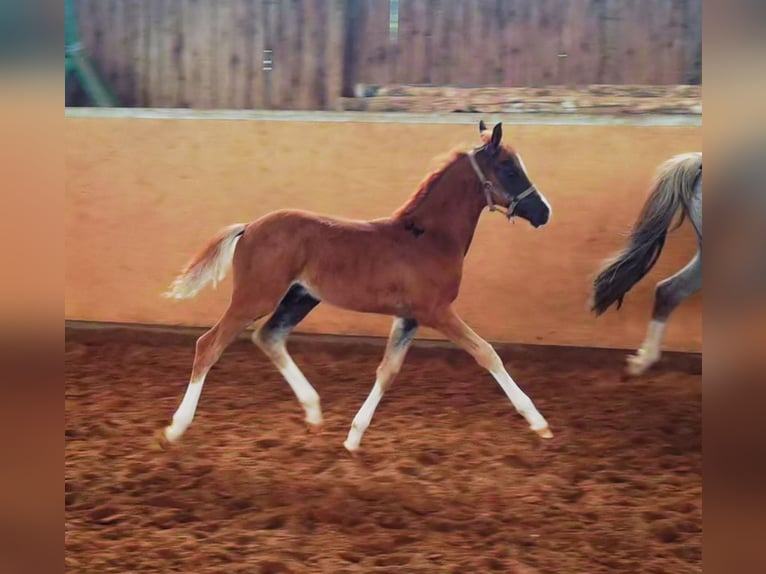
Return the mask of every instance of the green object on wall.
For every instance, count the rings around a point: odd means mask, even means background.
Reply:
[[[93,104],[99,107],[113,107],[118,105],[117,99],[101,79],[85,54],[79,35],[75,0],[65,0],[65,71],[67,75],[72,71]]]

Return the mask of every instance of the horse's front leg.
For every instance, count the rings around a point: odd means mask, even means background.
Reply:
[[[436,328],[454,343],[472,355],[479,365],[488,370],[499,384],[516,409],[527,420],[532,430],[545,439],[554,437],[545,419],[538,411],[532,401],[518,386],[506,370],[501,359],[491,345],[481,338],[467,325],[460,318],[452,309],[448,308],[434,316],[429,322],[429,326]]]
[[[396,318],[393,324],[383,359],[377,370],[377,377],[371,392],[354,418],[344,445],[347,450],[351,452],[358,450],[363,435],[370,423],[377,407],[385,392],[398,373],[400,369],[418,326],[417,322],[412,319]]]

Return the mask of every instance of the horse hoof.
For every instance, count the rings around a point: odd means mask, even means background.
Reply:
[[[631,355],[627,357],[625,371],[628,376],[632,377],[636,377],[644,374],[651,364],[643,357],[639,355]]]
[[[359,444],[355,445],[353,444],[347,439],[343,444],[344,447],[349,454],[353,457],[357,457],[359,453]]]
[[[542,438],[546,439],[550,439],[554,436],[552,432],[549,427],[550,426],[545,426],[544,428],[535,430],[536,433]]]
[[[319,428],[324,424],[324,419],[322,415],[321,411],[317,412],[306,412],[305,414],[304,421],[307,426]]]
[[[167,438],[165,434],[165,429],[162,429],[155,432],[150,446],[151,450],[156,451],[164,451],[170,449],[170,442]]]
[[[305,421],[306,427],[308,433],[314,435],[319,435],[323,434],[324,426],[323,422],[313,423],[307,420]]]

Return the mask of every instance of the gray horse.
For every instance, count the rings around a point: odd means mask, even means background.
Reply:
[[[653,312],[645,340],[639,350],[627,359],[627,372],[634,376],[642,374],[660,359],[662,341],[667,321],[674,309],[687,298],[702,288],[702,153],[696,152],[677,155],[662,164],[658,170],[654,184],[629,237],[628,245],[614,257],[605,263],[594,281],[591,308],[596,315],[602,314],[614,303],[619,309],[627,292],[648,273],[657,261],[664,246],[667,234],[676,212],[681,209],[681,215],[676,228],[681,225],[685,216],[689,218],[696,232],[698,247],[696,254],[686,266],[675,274],[661,281],[656,285]]]

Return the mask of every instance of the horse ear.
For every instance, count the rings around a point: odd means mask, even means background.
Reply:
[[[480,134],[483,133],[487,129],[485,124],[483,120],[480,120],[479,124],[479,128]]]
[[[493,147],[499,148],[502,138],[502,122],[499,122],[494,128],[492,134],[490,142]]]

